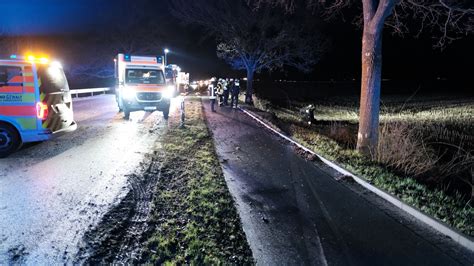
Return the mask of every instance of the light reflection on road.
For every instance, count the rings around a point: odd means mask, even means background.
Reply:
[[[123,113],[118,113],[114,96],[107,95],[81,99],[74,101],[74,108],[78,129],[74,132],[50,141],[27,146],[8,158],[0,160],[0,265],[11,263],[14,256],[18,255],[18,263],[35,264],[51,264],[71,262],[85,231],[95,225],[111,206],[118,203],[128,190],[127,174],[134,171],[167,124],[160,112],[132,112],[129,120],[123,120]],[[171,116],[178,111],[175,98],[172,102]]]

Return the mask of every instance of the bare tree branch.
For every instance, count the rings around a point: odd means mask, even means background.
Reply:
[[[323,41],[318,37],[308,38],[304,33],[300,26],[296,26],[287,19],[279,9],[269,7],[258,9],[254,9],[242,0],[229,0],[215,1],[197,0],[192,2],[181,0],[171,1],[173,14],[187,24],[202,26],[212,35],[216,37],[219,42],[217,49],[218,56],[227,61],[233,68],[244,69],[255,66],[255,71],[260,71],[264,69],[273,70],[288,65],[307,71],[317,61]]]
[[[419,36],[423,30],[431,30],[435,42],[434,46],[440,48],[444,47],[451,42],[464,36],[474,32],[474,2],[467,0],[305,0],[306,6],[313,8],[317,6],[324,8],[326,17],[332,17],[346,7],[356,4],[363,4],[363,21],[371,20],[378,11],[377,21],[381,21],[395,33],[400,34],[407,33],[411,28],[416,32],[414,36]],[[268,3],[282,6],[286,11],[290,12],[294,10],[297,2],[296,0],[258,0],[251,1],[257,8],[264,3]]]

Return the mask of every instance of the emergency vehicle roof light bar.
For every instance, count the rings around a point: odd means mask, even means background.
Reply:
[[[10,57],[10,59],[17,60],[26,60],[39,63],[46,64],[50,61],[49,60],[47,57],[36,57],[32,55],[24,56],[15,54],[11,54]]]

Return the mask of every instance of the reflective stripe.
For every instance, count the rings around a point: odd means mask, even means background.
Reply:
[[[131,61],[124,61],[122,62],[128,63],[130,64],[127,64],[127,67],[132,67],[136,64],[143,65],[151,65],[156,66],[161,65],[155,61],[144,61],[132,60],[134,61],[129,62]],[[131,64],[129,63],[133,63],[134,64]]]
[[[33,104],[33,106],[0,106],[0,115],[11,116],[32,116],[36,117],[36,108]]]
[[[31,74],[31,76],[25,76],[24,79],[24,85],[29,84],[34,84],[34,78]]]
[[[25,103],[34,103],[36,102],[36,98],[34,93],[24,93],[23,96],[22,102]]]
[[[15,76],[11,78],[8,82],[9,83],[20,83],[20,85],[23,81],[23,80],[22,76]]]
[[[35,89],[34,86],[25,86],[24,88],[24,92],[29,93],[35,93]]]
[[[23,91],[23,87],[21,86],[2,86],[4,87],[0,87],[0,92],[3,93],[22,93]]]
[[[37,119],[36,117],[33,117],[29,118],[16,118],[17,123],[20,125],[23,130],[36,130],[37,124],[36,126]]]
[[[132,87],[127,87],[127,89],[128,89],[135,92],[163,92],[165,89],[165,87],[151,87],[139,86],[136,86]]]

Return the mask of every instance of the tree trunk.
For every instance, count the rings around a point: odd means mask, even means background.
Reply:
[[[245,103],[249,104],[253,104],[253,98],[252,100],[253,90],[253,82],[255,69],[247,69],[247,87],[245,99]]]
[[[361,87],[360,110],[359,127],[357,143],[357,151],[365,155],[374,154],[377,145],[378,139],[379,116],[382,66],[382,29],[371,25],[364,25],[364,29],[362,41],[362,68]]]

